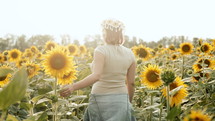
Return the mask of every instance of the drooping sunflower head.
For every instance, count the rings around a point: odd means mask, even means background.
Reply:
[[[73,44],[71,44],[67,46],[69,53],[74,56],[75,55],[77,54],[78,50],[78,49],[77,45]]]
[[[31,62],[27,62],[26,65],[27,70],[28,78],[31,78],[38,74],[38,72],[40,69],[39,65]]]
[[[46,50],[50,50],[56,47],[58,45],[56,43],[52,41],[47,41],[49,42],[46,42],[45,48]]]
[[[190,43],[187,42],[185,43],[180,44],[180,51],[182,55],[187,55],[192,53],[193,45]]]
[[[182,103],[182,101],[188,94],[186,93],[188,93],[186,88],[187,86],[181,79],[180,77],[176,77],[174,81],[169,85],[170,87],[170,91],[180,86],[181,86],[183,87],[179,89],[175,94],[171,96],[170,101],[170,106],[172,107],[176,105],[176,106]],[[167,96],[167,92],[166,88],[164,88],[161,90],[162,94],[162,95],[166,97]]]
[[[20,59],[22,54],[23,53],[19,50],[17,49],[13,49],[9,51],[9,57],[10,61],[16,61]]]
[[[210,117],[202,112],[203,111],[197,110],[198,111],[192,110],[191,109],[191,113],[185,117],[183,121],[211,121],[211,117]]]
[[[58,78],[57,83],[61,85],[70,84],[74,82],[72,81],[78,78],[76,78],[76,74],[77,70],[76,72],[75,68],[72,68],[74,69],[67,74],[62,75],[64,76]]]
[[[151,65],[152,64],[148,65],[148,66],[143,69],[145,70],[141,73],[140,78],[141,76],[141,81],[146,87],[151,89],[155,89],[159,87],[163,84],[162,80],[160,78],[161,69],[156,65]]]
[[[65,50],[58,46],[58,47],[53,48],[51,51],[47,51],[46,55],[45,53],[43,57],[44,58],[45,58],[42,63],[46,73],[51,75],[55,77],[61,77],[65,74],[68,74],[72,69],[74,65],[73,58],[71,55],[70,57],[68,53],[65,53]]]
[[[80,54],[85,54],[87,51],[86,46],[82,45],[80,47],[79,45]]]
[[[212,46],[208,43],[203,43],[201,47],[200,48],[201,52],[206,53],[210,53],[212,50]]]
[[[196,72],[201,71],[203,67],[208,68],[213,68],[214,64],[212,60],[205,58],[201,58],[197,60],[197,61],[193,66],[194,71]]]

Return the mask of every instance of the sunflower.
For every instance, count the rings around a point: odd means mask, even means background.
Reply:
[[[36,58],[38,59],[42,59],[42,53],[38,52],[40,53],[37,53]]]
[[[190,114],[185,117],[183,121],[211,121],[211,119],[208,115],[204,114],[203,113],[202,111],[198,110],[196,111],[192,110]]]
[[[185,43],[180,44],[180,51],[182,55],[187,55],[192,53],[193,45],[190,43],[187,42]]]
[[[27,61],[26,59],[21,59],[16,62],[16,66],[19,67],[23,66]]]
[[[82,46],[79,46],[80,54],[85,54],[87,51],[86,47],[84,45],[80,45]]]
[[[173,96],[170,97],[170,103],[171,101],[170,105],[172,108],[175,104],[177,106],[182,103],[182,100],[186,97],[188,92],[187,91],[186,87],[188,86],[185,84],[184,83],[181,79],[180,77],[176,77],[176,79],[169,85],[170,87],[170,91],[180,86],[184,86],[179,90],[178,89],[178,93],[177,91]],[[162,94],[166,97],[167,96],[167,92],[166,88],[164,88],[161,90]]]
[[[212,46],[208,43],[204,43],[201,45],[201,49],[200,47],[201,52],[208,53],[210,53],[212,50]]]
[[[31,62],[27,62],[26,64],[28,77],[31,78],[37,74],[38,74],[38,72],[40,69],[39,65]]]
[[[12,49],[14,50],[9,51],[9,57],[10,61],[16,61],[20,59],[21,58],[21,54],[22,54],[20,50],[16,49]]]
[[[215,47],[215,39],[213,39],[212,42],[213,47]]]
[[[46,50],[50,50],[56,47],[58,45],[56,43],[52,41],[47,41],[49,42],[46,42],[45,48]]]
[[[170,50],[174,51],[175,50],[175,46],[174,45],[170,45],[169,48]]]
[[[197,72],[201,70],[203,66],[202,66],[204,63],[204,67],[207,68],[211,68],[212,69],[214,65],[214,62],[212,60],[208,59],[205,59],[201,58],[197,60],[196,64],[193,65],[193,68],[195,72]]]
[[[192,77],[192,81],[194,82],[198,82],[199,81],[204,77],[207,79],[211,78],[210,77],[210,74],[208,73],[203,73],[202,71],[198,71],[197,73],[196,71]]]
[[[203,41],[202,39],[199,39],[198,44],[200,47],[202,45]]]
[[[78,48],[75,44],[71,44],[67,46],[69,53],[74,56],[75,55],[77,54]]]
[[[5,76],[0,77],[0,87],[2,87],[7,84],[10,80],[10,78],[13,76],[9,73]]]
[[[57,83],[61,85],[70,84],[74,81],[73,80],[77,79],[76,76],[76,71],[74,67],[73,70],[68,73],[69,74],[64,74],[63,76],[58,78]]]
[[[4,62],[4,57],[0,52],[0,63]]]
[[[38,52],[38,50],[36,46],[31,46],[31,49],[30,47],[31,52],[35,53],[34,54]]]
[[[135,55],[144,60],[148,60],[150,58],[150,54],[147,47],[145,47],[142,45],[139,46],[133,49],[135,50],[133,51]]]
[[[0,87],[2,87],[7,84],[10,80],[12,76],[11,73],[8,73],[8,74],[4,76],[0,76]],[[5,65],[0,67],[2,69],[7,69],[11,67]]]
[[[24,54],[24,58],[25,57],[29,59],[32,59],[34,55],[31,51],[28,51],[24,52],[23,56]]]
[[[145,65],[144,70],[141,74],[140,77],[142,78],[141,81],[146,87],[147,85],[147,88],[154,89],[155,89],[162,85],[163,83],[161,79],[160,80],[161,69],[156,65],[152,65],[150,64],[146,67]]]
[[[172,54],[171,58],[172,60],[176,60],[178,57],[178,55],[174,54]]]
[[[51,75],[55,77],[61,77],[65,74],[68,74],[71,70],[72,72],[72,67],[74,66],[73,57],[69,56],[69,54],[65,52],[65,50],[58,46],[54,48],[50,51],[46,51],[48,52],[44,55],[43,54],[43,58],[44,58],[46,59],[42,61],[42,64],[44,68],[46,73]]]

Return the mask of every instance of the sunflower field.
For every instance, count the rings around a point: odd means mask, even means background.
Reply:
[[[34,44],[21,48],[17,46],[1,49],[0,54],[0,121],[79,121],[83,120],[83,114],[88,105],[88,101],[91,87],[89,87],[73,92],[72,95],[66,98],[60,96],[59,92],[64,86],[83,79],[91,73],[90,66],[93,59],[93,53],[95,48],[98,44],[97,40],[90,43],[89,42],[82,45],[75,43],[66,43],[65,41],[60,44],[51,40],[39,45]],[[135,55],[137,64],[135,82],[135,95],[132,103],[134,111],[134,114],[138,121],[215,121],[215,39],[198,39],[195,41],[180,41],[179,43],[165,44],[160,43],[153,46],[143,42],[135,43],[136,42],[125,43],[125,46],[130,48]]]

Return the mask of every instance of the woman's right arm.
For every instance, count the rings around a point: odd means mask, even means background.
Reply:
[[[134,85],[135,77],[136,63],[135,61],[134,61],[129,68],[127,74],[127,84],[129,99],[129,101],[132,102],[133,97],[135,89],[135,83]]]

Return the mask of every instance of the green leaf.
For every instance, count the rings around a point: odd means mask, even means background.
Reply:
[[[40,116],[37,121],[46,121],[48,118],[48,116],[46,112],[43,112]]]
[[[16,72],[11,81],[8,85],[4,87],[2,91],[0,93],[1,100],[0,101],[0,109],[6,109],[12,104],[16,103],[16,102],[21,100],[24,96],[25,95],[28,83],[27,78],[27,73],[25,68],[24,67],[22,68],[18,71]]]
[[[6,121],[19,121],[16,117],[10,114],[7,116],[7,117]]]
[[[180,114],[181,110],[181,108],[179,107],[173,107],[168,114],[166,118],[170,120],[173,120],[176,116]]]
[[[12,69],[8,68],[0,68],[0,77],[5,76],[9,73],[12,73],[14,71]]]
[[[22,121],[35,121],[36,119],[35,118],[37,117],[34,116],[32,116]]]

